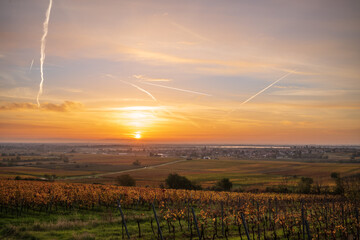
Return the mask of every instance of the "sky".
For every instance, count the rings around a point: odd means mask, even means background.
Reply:
[[[44,23],[50,0],[9,0],[0,2],[0,142],[92,142],[191,143],[270,144],[360,144],[360,2],[353,0],[336,1],[332,0],[294,1],[283,0],[245,1],[186,0],[182,1],[162,0],[146,1],[134,1],[53,0],[49,17],[48,32],[44,40],[43,91],[39,94],[41,78],[41,40],[44,36]]]

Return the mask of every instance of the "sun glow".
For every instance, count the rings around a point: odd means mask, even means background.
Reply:
[[[135,139],[139,139],[143,136],[141,136],[141,132],[135,132],[134,137]]]

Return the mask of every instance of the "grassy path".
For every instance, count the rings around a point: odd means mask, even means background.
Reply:
[[[105,176],[116,174],[126,173],[131,172],[143,170],[147,169],[151,169],[164,166],[170,165],[186,161],[188,160],[177,160],[175,161],[169,162],[155,165],[142,167],[133,169],[125,170],[120,171],[103,173],[97,174],[88,175],[78,176],[66,177],[62,179],[65,180],[69,180],[80,179],[84,179],[95,178]]]

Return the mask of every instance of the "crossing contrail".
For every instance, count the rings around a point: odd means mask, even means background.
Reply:
[[[29,74],[31,71],[33,66],[34,60],[33,58],[29,69]]]
[[[119,80],[134,87],[150,96],[153,100],[157,102],[157,100],[151,93],[140,87],[132,83],[127,82],[122,80]]]
[[[149,96],[156,102],[158,102],[156,98],[149,92],[142,88],[132,83],[122,80],[119,80],[122,82],[129,85],[134,87],[139,90],[145,93]],[[116,79],[113,75],[109,74],[106,74],[107,77]]]
[[[189,123],[198,128],[200,128],[200,126],[192,120],[184,116],[178,114],[174,114],[173,112],[169,110],[164,107],[165,108],[163,110],[170,115],[175,118],[177,118],[188,121]],[[153,99],[158,105],[162,107],[164,106],[161,106],[159,101],[149,92],[142,88],[132,83],[128,82],[124,80],[119,80],[124,83],[132,86],[141,91],[145,93]],[[106,74],[105,76],[111,78],[116,79],[116,77],[110,74]]]
[[[248,102],[260,94],[268,89],[281,80],[285,78],[294,72],[292,71],[293,72],[289,72],[284,75],[268,86],[257,93],[246,100],[239,105],[242,105]]]
[[[185,92],[196,94],[208,96],[212,96],[209,94],[203,93],[195,91],[189,90],[178,88],[166,86],[152,83],[146,82],[141,81],[141,83],[142,83],[155,86],[169,89]]]
[[[52,0],[50,0],[48,8],[46,12],[46,16],[45,20],[43,24],[43,35],[41,39],[41,50],[40,65],[41,81],[39,87],[39,91],[37,97],[37,104],[39,108],[40,106],[39,98],[43,91],[43,84],[44,80],[43,71],[43,66],[45,58],[45,54],[46,38],[48,31],[48,27],[51,9],[52,7]]]

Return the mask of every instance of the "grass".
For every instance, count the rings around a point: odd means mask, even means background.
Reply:
[[[101,211],[75,211],[63,213],[58,213],[49,215],[44,213],[30,213],[24,214],[20,217],[16,217],[10,214],[0,214],[0,239],[36,239],[40,240],[53,239],[118,239],[122,238],[122,224],[121,217],[118,211],[114,209],[108,210]],[[153,213],[148,209],[141,209],[140,211],[130,210],[123,210],[128,222],[127,227],[133,239],[138,235],[138,226],[134,218],[141,220],[140,221],[142,239],[153,239],[154,235],[151,228],[150,219]],[[162,222],[164,236],[169,235],[166,230],[165,222]],[[181,239],[182,233],[177,233],[178,239]],[[156,232],[156,224],[154,220],[153,225]]]
[[[33,212],[25,214],[19,217],[14,216],[10,214],[1,214],[0,226],[1,236],[5,237],[8,239],[94,239],[97,231],[100,232],[102,228],[117,228],[119,221],[119,216],[110,217],[106,215],[111,213],[106,213],[87,211],[74,211],[65,213],[48,215],[44,213],[37,213]],[[111,236],[117,236],[112,233]]]
[[[127,239],[125,231],[122,227],[122,221],[118,209],[107,209],[103,208],[94,210],[78,210],[59,212],[49,214],[41,212],[31,212],[23,213],[22,216],[17,217],[12,214],[0,213],[0,238],[9,240],[22,239],[36,240],[57,239],[72,239],[76,240],[105,239]],[[157,239],[157,229],[155,220],[153,220],[153,229],[151,226],[151,219],[154,219],[152,211],[148,208],[143,207],[138,210],[130,209],[123,209],[125,216],[129,233],[132,239]],[[190,232],[187,227],[187,222],[182,219],[182,231],[177,221],[173,222],[175,228],[175,232],[169,231],[168,225],[164,220],[160,220],[161,229],[165,239],[190,239]],[[229,228],[230,234],[227,239],[239,239],[238,234],[238,229],[236,225],[230,224]],[[212,237],[215,231],[211,222],[205,229],[207,238]],[[225,239],[222,235],[221,228],[220,216],[218,216],[217,238]],[[281,227],[277,226],[276,232],[278,237],[284,237]],[[139,221],[141,228],[141,237],[139,237],[139,230],[136,220]],[[250,237],[253,235],[251,225],[248,225]],[[194,225],[193,238],[197,240],[197,235]],[[242,238],[246,239],[245,233],[242,226]],[[157,209],[159,219],[162,219],[161,214]],[[196,208],[196,215],[199,216],[200,211]],[[255,227],[254,237],[257,239],[257,233]],[[264,239],[262,235],[259,239]]]
[[[124,233],[126,239],[125,231],[122,228],[122,224],[121,217],[118,211],[109,209],[102,211],[94,211],[88,210],[59,213],[54,213],[50,215],[43,213],[30,213],[24,214],[20,217],[16,217],[10,214],[0,214],[0,235],[1,239],[6,239],[10,240],[17,239],[41,240],[52,239],[79,239],[83,240],[92,239],[121,239]],[[153,229],[151,226],[151,219],[153,219],[153,212],[149,209],[142,209],[138,211],[125,208],[124,212],[129,233],[132,239],[156,239],[153,230],[157,233],[157,228],[155,220],[153,220]],[[183,231],[181,231],[178,222],[174,222],[175,233],[169,231],[168,227],[165,221],[160,221],[163,235],[166,239],[173,239],[175,234],[175,239],[190,239],[190,233],[187,227],[186,221],[182,220],[182,225]],[[233,227],[231,227],[232,236],[227,239],[239,239],[233,235],[237,235],[237,229]],[[211,226],[206,229],[208,236],[212,235],[214,230]],[[135,219],[138,219],[141,227],[141,237],[139,237],[138,226]],[[193,235],[197,240],[195,228],[193,229]],[[221,226],[219,226],[218,231],[221,236]],[[195,214],[199,214],[198,210]],[[245,233],[243,231],[243,238]]]

